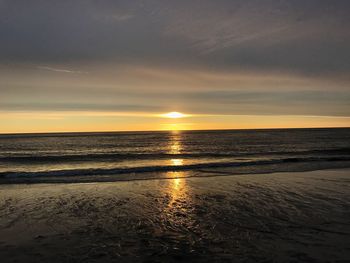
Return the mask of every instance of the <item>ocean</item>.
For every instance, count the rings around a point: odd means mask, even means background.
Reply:
[[[80,133],[24,134],[0,135],[0,183],[18,182],[65,181],[96,181],[145,179],[169,177],[184,177],[258,173],[289,171],[302,171],[342,167],[350,167],[350,128],[333,128],[331,129],[287,129],[253,130],[180,131],[134,132]]]

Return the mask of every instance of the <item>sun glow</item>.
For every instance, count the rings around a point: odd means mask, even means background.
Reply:
[[[160,116],[167,118],[173,118],[173,119],[186,117],[187,115],[184,114],[179,112],[168,112],[170,113],[163,114]]]

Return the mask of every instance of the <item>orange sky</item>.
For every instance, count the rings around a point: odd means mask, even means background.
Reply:
[[[52,132],[78,132],[101,131],[133,131],[156,130],[189,130],[212,129],[244,129],[267,128],[294,128],[317,127],[350,127],[350,118],[346,117],[299,116],[277,116],[255,115],[191,115],[187,117],[174,119],[161,117],[157,114],[138,113],[126,114],[128,113],[94,112],[75,112],[57,113],[53,112],[39,113],[28,112],[24,113],[0,113],[0,133]]]

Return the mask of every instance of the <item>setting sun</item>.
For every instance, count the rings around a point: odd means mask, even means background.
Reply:
[[[177,118],[181,118],[186,117],[186,115],[182,113],[178,112],[168,112],[170,113],[162,114],[162,117],[169,118],[175,118],[173,119]]]

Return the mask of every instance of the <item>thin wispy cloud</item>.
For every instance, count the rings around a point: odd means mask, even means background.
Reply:
[[[61,73],[78,74],[87,74],[88,72],[83,71],[71,70],[59,68],[50,67],[46,66],[38,66],[35,68],[42,70],[57,72]]]

